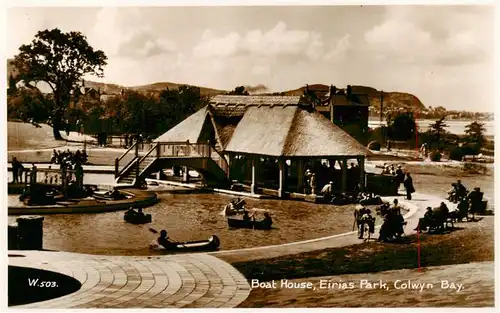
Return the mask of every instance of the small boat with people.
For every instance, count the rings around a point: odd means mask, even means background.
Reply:
[[[134,224],[143,224],[150,223],[152,222],[152,218],[151,214],[144,214],[141,207],[137,211],[132,207],[124,213],[124,220],[129,223]]]
[[[243,228],[261,230],[270,230],[272,226],[273,222],[268,212],[264,212],[264,219],[259,221],[255,220],[255,213],[251,216],[249,216],[247,210],[242,217],[227,217],[228,226],[231,228]]]
[[[158,250],[175,251],[191,252],[200,251],[213,251],[217,250],[220,245],[220,239],[215,235],[210,236],[208,239],[204,240],[191,241],[185,242],[181,242],[171,241],[167,234],[167,230],[161,230],[160,235],[154,243],[150,245],[150,248]],[[149,230],[154,233],[158,233],[155,229],[151,228]]]

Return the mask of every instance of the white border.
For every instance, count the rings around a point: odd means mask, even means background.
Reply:
[[[469,0],[460,1],[432,0],[423,0],[417,1],[413,0],[383,1],[378,0],[370,1],[314,0],[296,0],[292,1],[266,0],[221,0],[217,1],[201,0],[107,0],[74,0],[70,1],[56,0],[9,0],[4,3],[4,8],[13,7],[79,7],[126,6],[257,6],[286,6],[290,5],[299,6],[328,5],[495,5],[495,11],[495,76],[495,117],[500,113],[499,79],[500,61],[499,47],[500,35],[498,31],[500,26],[499,17],[500,12],[498,0],[473,1]],[[2,262],[3,262],[1,282],[3,291],[0,297],[2,306],[7,304],[7,279],[2,279],[7,277],[7,240],[5,235],[7,227],[7,200],[2,193],[0,197],[4,214],[1,219],[3,223],[4,235],[2,239],[4,245]],[[500,275],[498,265],[498,241],[499,237],[498,226],[499,218],[498,214],[495,218],[495,267],[496,277],[495,284],[497,288]],[[341,312],[366,311],[370,312],[379,311],[383,312],[392,311],[400,312],[402,309],[393,309],[387,308],[371,309],[334,309]],[[423,311],[434,312],[468,312],[472,309],[439,308],[441,309],[423,309]],[[2,121],[6,121],[6,88],[1,88],[1,93],[4,105],[1,115]],[[7,160],[5,151],[7,147],[6,140],[0,140],[3,153],[0,154],[0,162],[5,166]],[[5,61],[1,66],[2,71],[1,80],[6,87],[6,66]],[[5,31],[6,29],[6,10],[3,10],[0,20]],[[5,191],[7,184],[7,174],[5,169],[1,178]],[[500,305],[500,291],[495,287],[496,300],[495,307]],[[1,37],[4,48],[3,52],[5,60],[5,47],[6,33],[2,32]],[[1,129],[6,139],[7,123],[1,123]],[[421,311],[421,309],[412,308],[403,310],[411,312]],[[142,312],[144,309],[126,309],[130,312]],[[241,312],[254,312],[256,309],[240,309]],[[494,312],[494,309],[474,309],[474,311],[490,311]],[[211,309],[204,309],[203,312],[215,312],[221,310]],[[263,309],[264,312],[275,312],[279,309]],[[500,142],[495,142],[496,150],[500,151]],[[495,178],[495,192],[500,187]],[[161,310],[147,310],[153,312],[164,312],[165,308]],[[104,310],[89,309],[96,312],[108,312]],[[289,311],[301,311],[304,309],[285,309]],[[329,311],[332,309],[314,309],[318,311]],[[500,134],[500,129],[496,126],[496,135]],[[495,170],[496,178],[500,174],[500,170]],[[182,311],[170,309],[166,311]],[[500,194],[496,192],[497,199]],[[49,312],[53,310],[42,310]],[[19,309],[15,311],[25,311]],[[499,161],[496,157],[495,162]],[[10,311],[15,309],[7,309]]]

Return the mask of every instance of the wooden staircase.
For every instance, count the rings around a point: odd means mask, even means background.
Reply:
[[[208,184],[226,183],[228,175],[228,166],[225,158],[207,144],[173,143],[163,143],[157,142],[152,145],[150,149],[141,156],[139,153],[138,146],[135,144],[126,151],[120,158],[116,159],[115,166],[115,183],[119,186],[137,186],[140,180],[152,172],[161,168],[174,165],[185,166],[196,170],[201,173]],[[125,156],[130,154],[135,149],[135,156],[125,165],[120,169],[119,163]],[[180,149],[184,152],[179,154]]]

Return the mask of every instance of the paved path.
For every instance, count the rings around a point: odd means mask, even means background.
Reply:
[[[351,232],[299,242],[270,246],[250,248],[246,249],[220,251],[209,253],[231,263],[248,261],[282,256],[324,249],[358,244],[362,242],[357,235],[357,230]],[[404,200],[404,196],[392,197],[385,197],[384,200],[392,202],[394,198],[398,199],[401,205],[409,209],[409,211],[404,217],[408,224],[405,228],[405,234],[408,235],[415,233],[413,229],[417,226],[419,218],[425,214],[425,209],[427,206],[436,207],[443,201],[448,204],[450,210],[455,208],[456,204],[452,206],[449,202],[435,196],[421,194],[415,193],[412,200]],[[378,238],[378,226],[373,237]]]
[[[210,255],[205,254],[157,256],[145,257],[109,256],[88,255],[63,252],[31,251],[9,251],[9,254],[23,255],[27,257],[9,257],[9,265],[36,268],[57,272],[73,277],[82,283],[81,289],[75,293],[51,300],[20,306],[14,308],[36,308],[40,309],[65,308],[191,308],[209,307],[232,308],[245,300],[249,293],[250,287],[245,279],[237,270],[227,263]]]

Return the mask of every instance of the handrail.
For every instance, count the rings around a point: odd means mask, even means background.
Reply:
[[[133,145],[129,147],[127,151],[125,152],[118,158],[117,159],[118,162],[129,153],[131,149],[135,147],[137,145],[138,141],[135,141]]]
[[[152,152],[156,150],[158,143],[154,145],[142,158],[138,160],[138,164],[140,165],[149,155]],[[146,171],[146,167],[144,170],[143,168],[143,171],[139,173],[139,176],[143,173],[145,169]]]
[[[137,162],[137,158],[134,157],[133,159],[128,162],[130,163],[128,163],[119,171],[115,177],[116,178],[120,177],[131,165],[135,163],[136,160]]]

